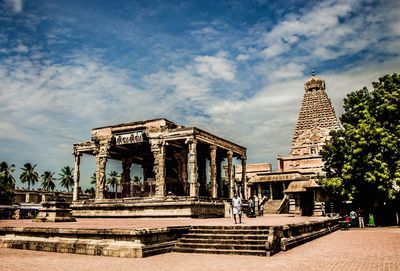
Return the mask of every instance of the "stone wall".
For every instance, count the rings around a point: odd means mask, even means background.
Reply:
[[[157,229],[143,229],[139,230],[123,229],[81,229],[27,228],[8,227],[4,228],[0,228],[0,247],[8,248],[34,250],[41,251],[91,255],[135,258],[139,258],[171,251],[177,239],[188,231],[188,227],[173,227]]]

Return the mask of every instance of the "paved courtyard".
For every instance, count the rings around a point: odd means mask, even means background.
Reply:
[[[110,218],[106,219],[102,218],[92,218],[90,219],[78,218],[76,222],[55,223],[51,222],[31,222],[33,221],[28,219],[20,220],[0,220],[0,227],[6,227],[10,226],[17,227],[40,227],[53,228],[57,227],[68,228],[93,228],[100,229],[121,228],[133,228],[137,229],[142,228],[159,228],[171,226],[204,225],[234,225],[233,218],[218,218],[202,219],[180,218],[145,218],[141,219],[135,218]],[[279,225],[312,221],[319,221],[328,218],[322,217],[311,217],[287,215],[266,215],[262,217],[250,218],[244,217],[241,225],[260,225],[264,226],[269,225]]]
[[[377,228],[351,229],[347,231],[337,231],[333,233],[292,249],[287,252],[281,252],[269,258],[253,256],[216,255],[170,253],[139,259],[118,258],[55,253],[0,248],[0,270],[54,270],[72,270],[76,271],[93,270],[99,271],[104,270],[139,270],[143,271],[150,270],[175,270],[179,271],[202,270],[266,270],[270,271],[279,270],[308,270],[360,270],[364,271],[371,270],[400,270],[400,227],[395,228]]]

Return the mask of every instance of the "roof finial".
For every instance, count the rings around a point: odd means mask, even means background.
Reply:
[[[312,71],[312,76],[315,76],[316,75],[315,70],[315,68],[313,68]]]

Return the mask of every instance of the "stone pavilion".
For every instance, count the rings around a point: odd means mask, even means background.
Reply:
[[[225,209],[222,198],[231,198],[236,186],[234,176],[234,158],[239,159],[242,166],[246,168],[246,148],[198,128],[179,125],[166,119],[162,118],[150,120],[131,122],[92,129],[91,140],[79,143],[73,146],[75,161],[73,204],[73,212],[75,217],[116,217],[187,216],[223,216]],[[83,201],[79,200],[80,173],[80,159],[82,155],[94,155],[96,159],[96,180],[95,199]],[[122,198],[116,199],[106,199],[106,168],[108,159],[121,160],[122,170]],[[143,169],[143,185],[139,195],[133,195],[130,169],[133,163],[141,165]],[[225,177],[228,182],[228,189],[224,192],[222,181],[222,161],[227,162],[227,172]],[[246,187],[246,174],[244,170],[240,181],[242,186]]]

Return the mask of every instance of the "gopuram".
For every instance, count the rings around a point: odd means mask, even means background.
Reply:
[[[185,127],[163,118],[158,119],[120,124],[92,129],[91,140],[73,145],[75,160],[74,188],[72,209],[74,217],[201,217],[224,216],[225,206],[223,199],[232,198],[236,186],[234,176],[234,158],[240,159],[241,165],[246,168],[246,148],[195,127]],[[80,176],[80,159],[83,154],[96,156],[96,180],[95,199],[80,201],[79,196]],[[106,168],[108,159],[121,160],[122,170],[122,194],[120,199],[106,199]],[[141,165],[143,169],[143,185],[139,194],[133,194],[131,183],[131,174],[130,169],[133,163]],[[227,164],[227,171],[228,189],[224,191],[222,181],[222,163],[225,159]],[[241,186],[246,187],[246,174],[244,170],[240,181]]]
[[[325,91],[325,81],[316,76],[313,70],[312,77],[305,82],[304,87],[305,91],[293,137],[290,154],[285,157],[278,156],[277,161],[277,171],[272,173],[259,173],[250,179],[248,183],[251,189],[251,195],[255,195],[259,198],[265,197],[269,199],[266,204],[266,211],[270,206],[270,212],[285,212],[284,208],[285,204],[289,203],[287,211],[294,214],[311,215],[321,215],[323,210],[322,204],[325,200],[316,181],[317,178],[324,175],[322,158],[319,154],[326,142],[330,138],[329,133],[333,130],[340,129],[340,125],[330,101]]]

